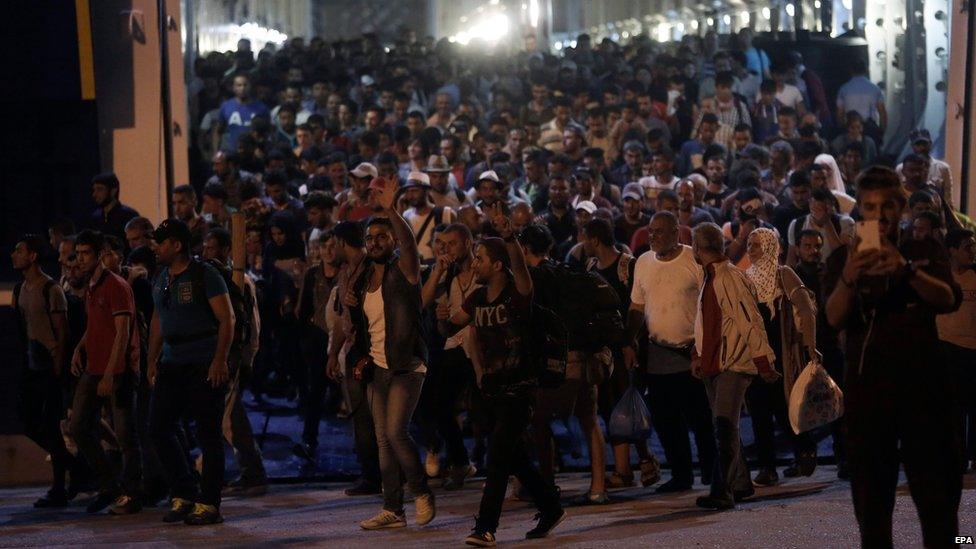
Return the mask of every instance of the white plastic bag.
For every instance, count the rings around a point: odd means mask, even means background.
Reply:
[[[811,361],[806,366],[798,377],[792,389],[789,400],[789,419],[794,432],[798,434],[827,424],[840,418],[844,414],[843,394],[841,390],[819,362]]]

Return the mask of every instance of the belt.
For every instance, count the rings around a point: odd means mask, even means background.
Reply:
[[[183,344],[198,341],[212,337],[217,335],[217,329],[212,329],[206,331],[189,334],[179,334],[171,336],[164,336],[165,343],[171,346]]]

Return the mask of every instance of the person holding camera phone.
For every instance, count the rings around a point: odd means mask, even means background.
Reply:
[[[907,239],[899,245],[899,223],[907,203],[897,174],[889,168],[873,167],[864,172],[858,180],[858,208],[864,221],[852,246],[831,255],[825,280],[826,318],[833,328],[846,330],[845,416],[848,429],[848,455],[855,512],[864,547],[892,546],[892,518],[900,466],[903,462],[911,494],[916,505],[925,546],[945,545],[958,534],[958,510],[961,494],[961,445],[957,433],[953,389],[947,360],[939,346],[935,316],[958,309],[962,292],[953,280],[946,251],[940,244]]]

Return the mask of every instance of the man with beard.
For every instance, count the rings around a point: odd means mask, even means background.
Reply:
[[[337,305],[340,317],[331,329],[328,348],[327,374],[330,379],[344,384],[353,423],[354,444],[361,471],[361,479],[345,491],[346,496],[374,495],[381,493],[377,443],[374,424],[367,400],[367,380],[354,374],[354,361],[348,355],[356,336],[351,314],[351,308],[344,304],[344,297],[350,290],[351,284],[361,276],[365,265],[364,235],[362,226],[359,222],[342,221],[332,231],[333,247],[336,262],[341,265],[336,280]]]
[[[271,110],[271,120],[280,120],[278,115],[282,107],[289,106],[292,110],[292,126],[297,125],[305,124],[312,113],[310,110],[305,109],[302,105],[303,96],[300,84],[289,83],[286,87],[283,93],[283,99],[280,105]],[[295,131],[293,126],[288,134]],[[279,125],[284,130],[285,128]]]
[[[246,181],[253,180],[253,176],[248,172],[239,169],[239,156],[235,153],[228,153],[224,151],[217,151],[212,160],[212,166],[214,174],[208,179],[207,184],[219,184],[226,190],[228,205],[234,208],[240,208],[242,200],[240,194],[241,188]]]
[[[450,185],[451,167],[446,157],[441,155],[431,155],[428,160],[427,165],[423,171],[428,177],[431,184],[427,194],[436,207],[447,208],[457,211],[465,204],[470,204],[470,200],[464,192],[457,188]]]
[[[531,365],[530,320],[533,285],[520,244],[515,239],[510,222],[505,216],[501,204],[496,204],[489,211],[493,229],[502,238],[484,238],[477,247],[473,266],[476,281],[483,286],[472,294],[450,321],[456,329],[473,323],[474,331],[472,341],[476,359],[478,381],[484,395],[492,431],[489,438],[488,461],[489,468],[475,527],[465,542],[470,545],[486,547],[495,545],[495,536],[510,475],[514,475],[528,491],[540,512],[538,525],[526,534],[527,539],[543,538],[566,517],[555,490],[543,480],[526,450],[523,440],[532,412],[532,395],[536,383]]]
[[[826,296],[823,291],[823,283],[827,275],[827,269],[822,258],[822,250],[826,241],[821,231],[814,229],[803,229],[799,234],[796,254],[799,259],[794,270],[805,287],[811,291],[816,300],[817,309],[816,326],[816,336],[817,350],[822,356],[822,364],[832,378],[839,383],[843,382],[844,364],[844,355],[840,343],[839,332],[830,325],[826,317]],[[834,454],[837,464],[837,477],[846,480],[850,478],[844,441],[843,417],[831,424]]]
[[[429,198],[431,187],[429,176],[423,172],[409,172],[404,190],[404,199],[409,208],[403,212],[403,216],[412,229],[417,241],[418,252],[422,263],[430,264],[435,260],[434,252],[431,246],[435,226],[453,223],[456,218],[455,212],[449,207],[440,207],[433,204]]]
[[[395,177],[373,179],[369,188],[376,215],[369,221],[365,240],[368,257],[363,272],[346,291],[342,301],[349,308],[355,330],[354,355],[354,376],[368,379],[367,396],[375,427],[384,499],[381,512],[359,524],[364,530],[376,530],[406,526],[402,477],[406,482],[415,498],[417,525],[426,525],[436,517],[434,496],[428,485],[417,447],[408,430],[409,423],[419,399],[427,371],[427,352],[421,328],[420,263],[417,244],[409,225],[396,210],[397,184]]]
[[[567,178],[558,174],[550,178],[549,185],[549,201],[548,206],[539,217],[537,222],[546,225],[552,235],[556,246],[559,247],[575,237],[576,233],[575,213],[570,205],[570,184]]]
[[[962,453],[957,433],[953,394],[947,360],[939,346],[935,317],[958,309],[962,294],[952,276],[945,248],[930,241],[906,240],[899,245],[899,225],[906,203],[897,174],[886,167],[870,167],[858,180],[858,208],[864,221],[877,221],[881,248],[867,248],[860,240],[833,253],[828,266],[834,276],[825,281],[826,316],[832,327],[846,331],[845,415],[853,501],[864,547],[892,546],[892,520],[900,461],[904,464],[910,489],[918,511],[925,546],[946,545],[958,534],[958,510],[961,494]]]
[[[469,412],[472,417],[480,414],[480,395],[475,382],[475,369],[472,356],[471,327],[465,327],[446,338],[440,363],[432,363],[431,382],[427,387],[432,393],[430,406],[437,432],[443,440],[450,465],[449,475],[444,485],[445,490],[456,490],[462,488],[465,480],[474,474],[475,468],[469,463],[469,457],[455,411],[456,403],[467,389],[471,392],[472,403]],[[446,323],[452,315],[457,314],[468,297],[481,286],[476,282],[472,266],[474,242],[470,231],[464,224],[450,224],[439,236],[443,247],[439,252],[430,275],[422,290],[423,308],[435,305],[435,314],[440,332],[446,337],[451,328]]]
[[[369,201],[369,182],[378,175],[378,170],[374,165],[368,162],[363,162],[350,171],[351,187],[336,197],[339,204],[338,221],[361,221],[370,216],[372,211]]]
[[[216,524],[224,521],[219,510],[224,469],[224,450],[221,429],[228,372],[228,357],[233,337],[235,319],[225,279],[213,266],[191,258],[189,253],[190,231],[182,221],[170,219],[162,222],[154,232],[155,251],[160,268],[153,284],[154,315],[150,327],[148,377],[154,389],[150,412],[150,433],[172,490],[172,509],[162,518],[166,523],[183,522],[190,525]],[[180,423],[185,415],[195,420],[203,464],[199,482],[188,459],[188,449],[183,447],[177,434]]]
[[[119,201],[120,185],[118,178],[113,172],[106,172],[95,176],[92,180],[92,191],[91,196],[97,207],[92,213],[89,224],[89,228],[103,234],[116,236],[125,239],[125,223],[140,215],[137,211]]]
[[[191,185],[180,185],[173,189],[171,197],[171,207],[174,217],[186,224],[191,233],[190,247],[193,254],[198,254],[202,249],[204,236],[207,230],[207,223],[202,216],[198,214],[196,208],[198,200],[196,192]],[[223,220],[213,220],[219,222]],[[151,238],[151,234],[147,236]]]
[[[704,209],[696,206],[696,193],[695,184],[691,178],[687,178],[677,183],[675,190],[679,198],[679,224],[693,228],[699,224],[705,222],[714,222],[712,215]]]

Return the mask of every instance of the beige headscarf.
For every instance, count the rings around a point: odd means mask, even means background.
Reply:
[[[759,303],[765,303],[771,312],[775,311],[774,300],[782,294],[778,281],[778,262],[780,251],[779,239],[773,230],[766,228],[758,228],[753,231],[749,238],[758,238],[763,252],[762,258],[753,262],[746,272],[747,276],[756,288]]]

